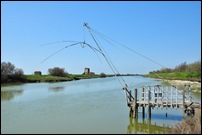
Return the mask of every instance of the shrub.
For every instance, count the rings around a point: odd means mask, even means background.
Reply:
[[[194,117],[190,117],[183,119],[181,123],[177,125],[173,128],[170,130],[166,130],[165,133],[170,134],[201,134],[201,113],[199,109],[198,112],[196,112]]]
[[[49,74],[53,76],[57,76],[64,77],[68,75],[68,73],[64,71],[66,70],[63,68],[55,67],[53,68],[48,69]]]
[[[25,77],[24,79],[24,74],[23,70],[15,67],[15,65],[10,62],[2,62],[1,65],[1,81],[2,83],[7,82],[13,82],[20,81],[24,81]]]
[[[100,77],[104,77],[102,78],[106,77],[106,74],[105,73],[101,73],[100,76]]]

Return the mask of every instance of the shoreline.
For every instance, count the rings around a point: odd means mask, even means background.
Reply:
[[[184,87],[184,85],[190,85],[191,86],[191,90],[194,92],[200,92],[201,94],[201,83],[196,81],[182,80],[173,80],[165,79],[153,78],[156,80],[163,81],[169,83],[171,85],[176,85],[180,87]]]

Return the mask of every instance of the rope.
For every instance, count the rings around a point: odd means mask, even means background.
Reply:
[[[166,67],[151,59],[135,51],[120,43],[119,43],[116,41],[112,39],[97,31],[91,28],[90,28],[94,33],[98,35],[103,39],[109,43],[114,46],[108,39],[109,39],[114,42],[118,44],[131,51],[147,59],[160,66],[164,68],[166,68]],[[164,78],[159,75],[155,73],[153,73],[157,76],[158,76],[158,78],[162,79]],[[167,80],[166,78],[165,80]]]
[[[91,28],[90,27],[91,30],[98,34],[103,36],[103,37],[107,38],[116,43],[131,51],[147,59],[148,60],[149,60],[158,65],[164,68],[166,68],[166,67],[155,61],[145,56],[144,55],[137,52],[122,44],[112,39],[97,31]]]
[[[48,45],[53,44],[64,42],[81,42],[79,41],[68,41],[62,40],[64,41],[57,41],[44,44],[43,44],[39,46],[44,46]]]
[[[59,50],[52,54],[41,62],[42,63],[56,54],[61,51],[71,46],[73,46],[81,43],[82,42],[77,42],[79,43],[76,43],[66,46],[63,48]]]
[[[90,27],[86,24],[84,24],[84,27],[85,25],[88,30],[91,36],[99,49],[99,51],[103,56],[110,67],[114,74],[118,80],[121,86],[123,87],[123,85],[118,77],[117,78],[116,72],[119,73],[115,67],[109,59],[108,57],[107,59],[107,57],[100,47],[98,43],[90,30]],[[114,71],[115,69],[116,71],[117,72]]]

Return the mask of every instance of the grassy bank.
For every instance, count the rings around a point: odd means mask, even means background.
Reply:
[[[169,73],[162,73],[148,74],[144,75],[144,77],[148,77],[161,79],[176,80],[183,80],[194,81],[201,82],[201,77],[197,77],[196,78],[195,73],[181,72],[173,72]]]
[[[99,78],[100,78],[100,75],[84,75],[74,74],[70,74],[65,77],[63,77],[48,75],[25,75],[26,80],[28,81],[26,82],[53,82],[68,81],[77,80],[84,79]]]
[[[25,78],[26,82],[51,82],[66,81],[70,81],[74,79],[67,77],[61,77],[49,75],[25,75]]]
[[[74,80],[87,79],[98,78],[111,77],[114,75],[107,75],[103,77],[103,76],[98,74],[90,75],[73,74],[68,74],[67,76],[63,77],[48,75],[25,75],[24,74],[23,79],[22,78],[19,82],[18,80],[12,81],[13,80],[9,81],[5,82],[6,83],[1,83],[1,86],[14,85],[23,84],[21,83],[26,83],[43,82],[55,82],[70,81]]]

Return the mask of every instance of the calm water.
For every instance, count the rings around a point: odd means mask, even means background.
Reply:
[[[120,85],[115,77],[111,77],[107,78],[90,79],[67,82],[51,83],[33,83],[13,86],[3,87],[1,89],[1,133],[146,133],[162,131],[162,126],[170,127],[182,120],[182,110],[170,109],[152,109],[152,114],[151,121],[147,121],[147,113],[145,119],[143,120],[141,116],[141,110],[139,107],[139,120],[129,119],[129,109],[126,104],[125,94]],[[140,77],[124,77],[124,78],[129,86],[129,89],[133,90],[144,85],[148,86],[149,85],[151,86],[162,83],[153,79]],[[169,113],[166,118],[165,113]],[[147,112],[147,107],[145,111]]]

